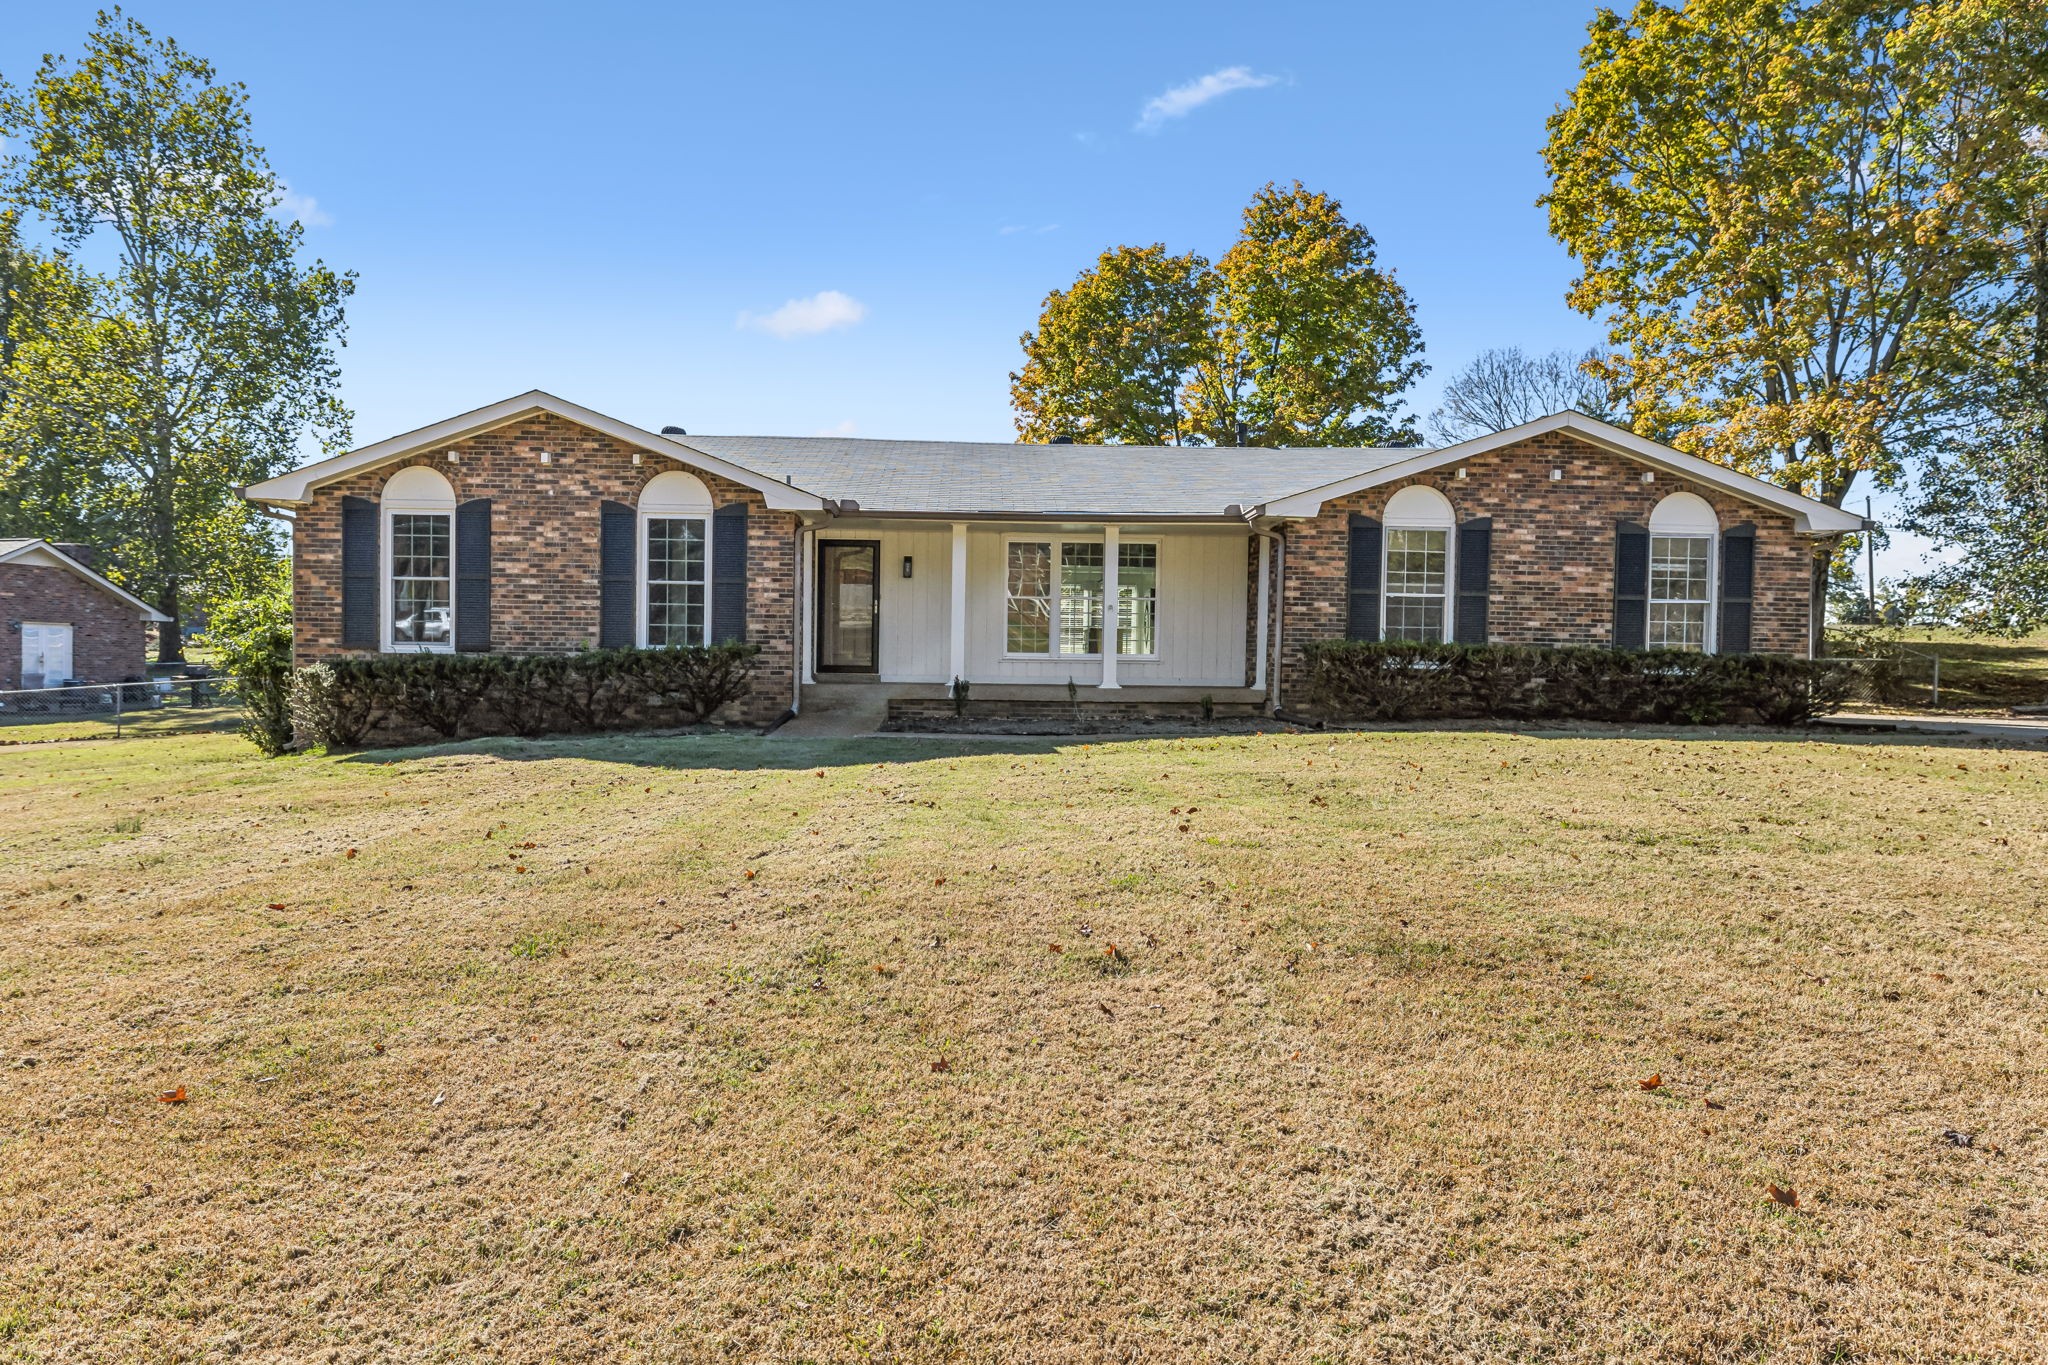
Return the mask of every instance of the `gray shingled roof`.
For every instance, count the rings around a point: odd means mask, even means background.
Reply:
[[[1219,516],[1230,503],[1248,507],[1422,454],[1415,448],[1229,448],[1061,445],[810,437],[692,436],[678,438],[681,443],[826,498],[856,501],[863,512]]]

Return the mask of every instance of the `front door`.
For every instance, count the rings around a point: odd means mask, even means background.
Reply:
[[[21,685],[25,688],[53,686],[70,681],[72,672],[72,625],[66,624],[24,622],[21,627],[22,651]]]
[[[819,579],[817,669],[822,672],[876,673],[878,666],[879,599],[879,541],[820,541],[818,547]]]

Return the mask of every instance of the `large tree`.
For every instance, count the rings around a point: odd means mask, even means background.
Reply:
[[[1984,74],[1987,99],[2007,111],[2005,120],[2026,128],[2026,153],[2013,158],[1985,189],[2004,281],[1979,344],[1970,382],[1957,395],[1968,417],[1919,476],[1906,523],[1958,553],[1916,584],[1969,627],[2007,634],[2024,634],[2048,625],[2048,4],[2022,7],[2021,23],[2005,4],[1944,6],[1923,39],[1968,56]]]
[[[1164,246],[1112,248],[1071,287],[1048,295],[1036,329],[1021,338],[1026,363],[1010,378],[1020,440],[1078,438],[1127,443],[1233,445],[1402,445],[1415,443],[1414,418],[1402,412],[1402,394],[1426,369],[1412,304],[1391,273],[1379,268],[1372,235],[1343,215],[1341,203],[1296,184],[1261,188],[1245,211],[1240,238],[1213,267],[1199,255],[1170,255]]]
[[[2013,294],[2000,313],[1982,354],[1986,393],[1979,419],[1922,473],[1906,524],[1957,552],[1957,557],[1923,575],[1919,585],[1965,626],[1993,633],[2022,636],[2048,625],[2048,194],[2038,185],[2028,201],[2031,209],[2015,262]]]
[[[173,618],[161,633],[160,658],[182,658],[181,622],[191,608],[252,589],[277,561],[277,531],[238,497],[239,488],[290,464],[308,439],[330,448],[346,441],[348,417],[336,394],[344,302],[354,281],[318,263],[300,265],[301,227],[275,214],[283,189],[253,138],[243,87],[219,82],[213,66],[115,12],[102,14],[78,62],[48,56],[25,91],[0,83],[0,129],[13,153],[0,167],[0,205],[36,215],[60,251],[28,263],[18,284],[5,412],[0,412],[0,504],[31,533],[92,540],[106,548],[114,574]]]
[[[1181,397],[1189,374],[1209,349],[1208,301],[1215,284],[1209,264],[1196,255],[1170,255],[1163,245],[1111,248],[1069,288],[1048,295],[1036,333],[1022,338],[1027,357],[1022,371],[1012,375],[1012,394],[1021,440],[1043,441],[1062,436],[1093,442],[1152,445],[1183,445],[1193,434]]]
[[[1532,356],[1515,346],[1485,350],[1448,382],[1440,405],[1430,416],[1430,435],[1444,446],[1507,429],[1568,408],[1611,422],[1622,418],[1612,383],[1595,372],[1602,359],[1598,351],[1576,353],[1560,350]]]
[[[1618,354],[1614,369],[1639,429],[1661,429],[1684,448],[1840,505],[1860,475],[1893,486],[1918,456],[1952,432],[1971,403],[1957,395],[1974,381],[1977,344],[2002,287],[1999,241],[2004,227],[1995,189],[2024,150],[2026,122],[2001,95],[1991,49],[1953,40],[1955,15],[1970,10],[2040,44],[2042,0],[1689,0],[1682,5],[1643,0],[1626,16],[1603,10],[1591,25],[1579,83],[1549,123],[1550,226],[1584,269],[1568,298],[1577,309],[1605,319]]]

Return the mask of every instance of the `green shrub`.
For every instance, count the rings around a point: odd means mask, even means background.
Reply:
[[[202,642],[214,652],[222,669],[234,678],[246,715],[243,733],[266,755],[275,756],[291,749],[294,739],[291,706],[292,680],[292,619],[289,598],[283,592],[222,602],[213,608]]]
[[[1319,641],[1307,645],[1309,704],[1332,718],[1351,721],[1392,721],[1416,719],[1552,719],[1701,724],[1743,720],[1790,726],[1837,708],[1847,696],[1848,671],[1832,662],[1763,655],[1711,655],[1667,650],[1625,651],[1600,648]]]
[[[707,721],[726,705],[741,698],[749,688],[752,662],[760,647],[746,644],[730,643],[698,648],[635,650],[641,688],[650,701],[659,706],[680,701],[690,720]]]
[[[342,748],[360,743],[380,727],[397,721],[444,736],[509,734],[530,737],[552,732],[587,732],[614,729],[631,722],[656,724],[706,720],[748,691],[757,645],[728,644],[670,649],[583,650],[571,655],[397,654],[338,660],[301,669],[294,714],[302,740]]]
[[[334,749],[354,747],[363,741],[376,715],[377,695],[375,689],[345,678],[340,669],[348,664],[317,663],[298,669],[293,677],[290,706],[292,725],[299,742]]]
[[[499,680],[501,670],[492,656],[430,653],[385,656],[377,662],[383,696],[395,713],[446,738],[455,738]]]

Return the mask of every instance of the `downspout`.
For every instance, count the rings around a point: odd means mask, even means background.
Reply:
[[[1273,642],[1273,656],[1267,706],[1268,713],[1277,716],[1280,710],[1282,640],[1284,621],[1286,544],[1284,534],[1275,530],[1275,571],[1272,636]]]
[[[1255,655],[1253,689],[1263,694],[1267,689],[1269,674],[1270,624],[1273,592],[1272,574],[1273,548],[1277,538],[1271,531],[1257,530],[1254,534],[1259,544],[1255,639]]]

